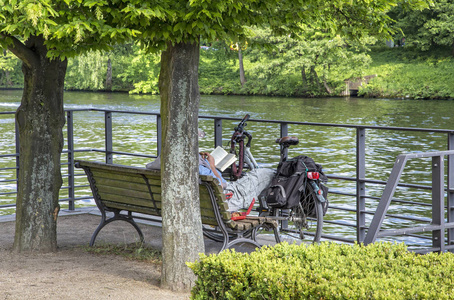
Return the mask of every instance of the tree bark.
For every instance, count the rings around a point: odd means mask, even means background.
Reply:
[[[198,254],[204,251],[204,247],[200,212],[198,178],[198,142],[197,137],[199,101],[200,97],[198,82],[199,44],[179,43],[173,45],[169,43],[166,50],[161,54],[161,67],[159,83],[161,102],[162,137],[163,141],[161,155],[162,198],[163,262],[161,281],[162,287],[176,291],[189,291],[194,284],[196,278],[192,271],[187,267],[186,262],[192,262],[199,258]]]
[[[242,88],[246,81],[245,74],[244,70],[242,54],[241,48],[241,44],[239,42],[238,47],[238,51],[239,63],[240,81]]]
[[[48,252],[55,251],[57,247],[56,228],[59,209],[59,193],[62,183],[60,167],[60,160],[63,143],[63,136],[62,129],[65,122],[63,106],[63,92],[67,61],[51,60],[46,57],[47,50],[42,37],[32,36],[23,44],[16,40],[9,49],[23,61],[24,87],[21,104],[16,113],[16,120],[18,124],[20,149],[19,169],[16,208],[16,228],[14,246],[15,252],[26,252],[31,251]]]

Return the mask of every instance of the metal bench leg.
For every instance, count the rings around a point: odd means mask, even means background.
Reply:
[[[143,242],[144,244],[144,236],[141,230],[138,226],[136,222],[133,220],[131,212],[128,212],[128,216],[121,215],[119,212],[114,212],[114,216],[111,218],[106,220],[106,213],[103,211],[101,212],[102,216],[101,221],[97,228],[93,234],[89,245],[93,246],[95,242],[97,236],[103,227],[112,222],[118,220],[122,220],[127,222],[133,226],[135,228],[139,235],[142,244]]]

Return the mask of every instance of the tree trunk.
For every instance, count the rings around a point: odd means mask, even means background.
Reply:
[[[306,72],[305,67],[302,67],[301,71],[302,81],[303,89],[305,92],[308,91],[307,75]]]
[[[35,37],[31,36],[24,45],[17,41],[11,51],[23,60],[24,86],[21,104],[16,113],[16,119],[19,129],[20,154],[16,211],[16,228],[14,244],[14,251],[19,252],[33,251],[46,252],[55,251],[57,247],[56,228],[59,209],[59,193],[62,183],[60,167],[60,160],[63,143],[62,129],[65,122],[63,106],[63,92],[67,61],[51,60],[46,57],[47,51],[42,37]]]
[[[243,88],[243,86],[246,82],[245,74],[244,70],[242,54],[241,48],[241,44],[238,44],[238,52],[239,62],[240,80],[241,85]]]
[[[11,87],[13,84],[11,78],[10,71],[6,70],[5,73],[5,81],[6,87]]]
[[[108,91],[112,91],[112,65],[110,57],[107,62],[107,69],[106,80],[105,89]]]
[[[319,80],[318,75],[315,69],[315,67],[313,64],[310,68],[311,79],[313,84],[317,87],[318,91],[321,91],[322,89],[321,84]]]
[[[199,258],[199,253],[204,251],[204,246],[200,213],[200,205],[198,183],[198,142],[197,137],[199,101],[200,97],[198,82],[199,44],[179,43],[173,45],[169,43],[167,49],[161,56],[161,67],[159,85],[161,100],[162,136],[163,141],[161,155],[162,193],[163,263],[161,279],[161,287],[177,291],[189,291],[194,284],[196,278],[192,271],[186,266],[186,262],[193,262]]]

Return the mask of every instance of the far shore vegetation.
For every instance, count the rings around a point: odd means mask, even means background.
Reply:
[[[201,48],[199,81],[201,94],[286,96],[291,97],[313,97],[342,96],[347,87],[345,80],[371,75],[378,75],[368,83],[359,88],[359,95],[366,97],[424,99],[454,99],[454,59],[450,48],[439,47],[430,51],[423,51],[408,47],[373,46],[369,51],[359,52],[351,50],[341,54],[335,54],[340,61],[321,62],[319,66],[310,66],[306,68],[286,60],[288,56],[280,56],[265,49],[248,47],[242,50],[243,62],[246,82],[242,86],[240,80],[238,51],[229,49],[228,45],[219,42],[218,48],[214,45]],[[122,45],[107,53],[93,52],[70,60],[65,85],[66,90],[127,92],[132,93],[157,94],[160,59],[159,54],[145,54],[135,45]],[[23,88],[23,79],[20,60],[8,54],[2,58],[7,61],[9,66],[0,71],[0,88]],[[112,71],[112,82],[106,86],[109,63]]]

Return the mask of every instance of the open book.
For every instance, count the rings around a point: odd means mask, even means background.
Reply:
[[[211,154],[213,157],[215,161],[215,165],[217,169],[218,169],[222,172],[237,160],[236,156],[233,154],[226,152],[222,147],[218,146],[216,149],[211,152]]]

